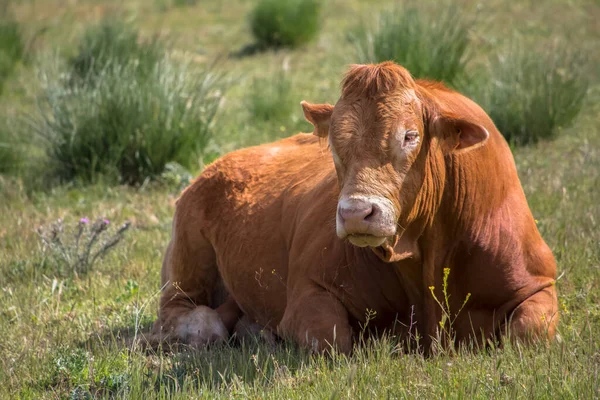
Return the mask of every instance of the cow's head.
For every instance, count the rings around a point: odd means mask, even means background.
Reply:
[[[393,246],[406,227],[422,210],[439,202],[441,194],[425,193],[443,190],[444,172],[432,164],[451,152],[464,152],[483,144],[489,136],[486,129],[468,119],[442,114],[436,110],[435,101],[425,98],[421,89],[405,69],[391,62],[381,64],[352,66],[342,82],[342,94],[336,105],[302,103],[306,119],[314,126],[314,135],[328,139],[340,186],[336,220],[337,235],[357,246],[378,248]]]

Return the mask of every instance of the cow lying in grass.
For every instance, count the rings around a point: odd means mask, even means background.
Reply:
[[[438,83],[414,80],[404,68],[389,62],[379,65],[354,65],[343,79],[341,96],[335,106],[302,103],[306,119],[314,125],[314,135],[300,134],[274,143],[232,152],[211,165],[179,198],[173,223],[173,236],[166,253],[162,271],[163,288],[159,316],[152,329],[155,340],[172,339],[195,345],[227,339],[242,317],[279,336],[291,338],[298,343],[318,351],[334,347],[349,354],[362,324],[369,318],[369,327],[411,337],[417,331],[427,348],[441,331],[457,342],[494,340],[507,333],[516,339],[553,338],[558,320],[554,257],[538,231],[526,201],[509,147],[486,113],[476,103]]]

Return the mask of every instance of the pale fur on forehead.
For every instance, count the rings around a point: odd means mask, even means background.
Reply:
[[[350,69],[346,74],[341,84],[342,98],[366,97],[373,98],[392,93],[405,92],[414,93],[415,82],[409,72],[404,68],[390,61],[378,64],[351,65]]]

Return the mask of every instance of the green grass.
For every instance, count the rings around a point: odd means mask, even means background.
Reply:
[[[358,60],[364,63],[374,63],[392,60],[406,67],[414,77],[434,79],[451,84],[463,76],[469,56],[469,31],[474,17],[469,17],[458,4],[446,1],[431,9],[423,9],[416,1],[410,1],[403,5],[382,11],[374,22],[368,17],[349,34],[349,39],[355,47]]]
[[[278,121],[283,122],[291,116],[298,104],[293,101],[292,84],[285,71],[281,71],[268,78],[254,78],[247,94],[247,99],[248,109],[253,120],[257,122],[276,122]]]
[[[313,0],[289,0],[285,1],[271,0],[258,0],[255,7],[251,12],[249,18],[251,31],[259,48],[296,47],[306,43],[318,35],[321,24],[320,17],[320,2]]]
[[[185,168],[171,163],[159,179],[137,187],[107,185],[61,185],[45,191],[29,187],[33,179],[26,174],[0,178],[0,399],[8,398],[143,398],[482,398],[600,398],[600,152],[600,80],[595,67],[600,61],[597,45],[600,33],[596,18],[600,5],[593,1],[511,2],[492,0],[485,2],[471,30],[472,45],[477,49],[465,74],[496,68],[495,54],[504,48],[507,27],[522,29],[526,45],[542,49],[556,39],[567,40],[573,48],[588,55],[590,67],[581,71],[588,84],[588,94],[576,119],[559,130],[555,139],[516,148],[514,155],[525,193],[542,235],[554,252],[561,277],[557,284],[562,312],[559,330],[562,340],[551,345],[473,352],[466,349],[456,354],[442,353],[429,358],[399,352],[394,337],[361,345],[354,357],[314,357],[285,342],[272,348],[261,342],[210,348],[196,352],[145,352],[134,346],[134,339],[142,339],[156,315],[162,256],[169,239],[175,199],[190,176]],[[214,157],[227,151],[291,134],[303,112],[297,104],[289,119],[255,120],[248,107],[256,82],[270,82],[274,68],[289,58],[290,104],[303,100],[334,103],[339,95],[338,85],[346,63],[355,62],[352,43],[346,43],[344,33],[368,13],[376,14],[392,5],[333,0],[323,5],[324,24],[318,42],[309,42],[304,49],[258,53],[251,57],[221,59],[220,68],[235,79],[213,124],[212,140],[204,151]],[[37,42],[36,53],[60,48],[75,53],[87,26],[95,26],[101,10],[137,15],[141,43],[165,31],[173,35],[172,58],[194,61],[185,67],[200,73],[224,52],[246,45],[249,32],[244,19],[253,5],[244,1],[207,0],[189,8],[170,8],[161,12],[148,2],[78,1],[67,7],[60,0],[38,0],[13,6],[24,33],[48,29]],[[60,218],[69,223],[102,215],[116,225],[130,219],[132,226],[121,244],[85,274],[57,273],[56,265],[43,251],[36,229]],[[0,106],[10,116],[37,113],[34,99],[45,92],[33,77],[41,64],[17,69],[6,87],[26,86],[22,91],[6,91],[0,99]],[[130,119],[142,118],[130,110],[122,115]],[[423,9],[434,9],[438,2],[426,1]],[[32,148],[25,161],[32,161],[36,151]],[[91,108],[81,115],[95,115]]]
[[[0,122],[0,174],[11,175],[18,173],[22,166],[24,157],[22,149],[22,145],[19,141],[17,136],[10,127],[10,122],[14,122],[14,120],[10,120],[11,117],[5,114],[4,115],[0,114],[1,121]]]
[[[9,78],[15,69],[17,64],[24,58],[25,45],[19,24],[8,11],[4,0],[0,4],[0,30],[0,95],[3,92],[4,84]]]
[[[136,65],[136,73],[144,77],[152,73],[156,66],[162,59],[165,53],[165,44],[156,37],[146,42],[141,42],[138,31],[117,16],[109,16],[102,20],[98,25],[92,26],[86,30],[78,46],[77,52],[67,62],[71,79],[75,84],[92,83],[109,68],[118,68],[132,64]]]
[[[488,73],[480,79],[467,84],[466,92],[472,96],[488,113],[507,140],[513,144],[519,145],[535,143],[540,140],[555,138],[561,129],[570,126],[581,111],[590,83],[590,77],[585,75],[586,57],[569,43],[561,42],[551,44],[546,48],[532,50],[522,43],[514,42],[507,49],[500,52],[491,59]]]

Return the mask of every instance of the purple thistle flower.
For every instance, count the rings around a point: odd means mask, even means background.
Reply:
[[[80,224],[88,225],[87,224],[89,223],[89,219],[85,217],[81,218],[79,222],[80,222]]]
[[[108,219],[104,219],[103,222],[104,225],[109,225],[110,221]]]

